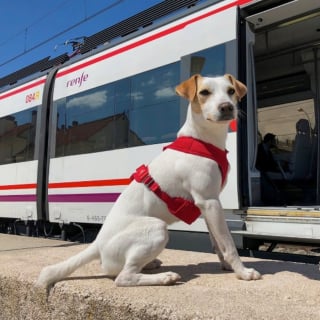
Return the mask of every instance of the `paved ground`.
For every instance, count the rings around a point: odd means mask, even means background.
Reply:
[[[320,274],[318,266],[247,258],[243,258],[246,264],[259,270],[263,275],[263,280],[248,282],[237,280],[232,273],[220,271],[217,255],[211,254],[170,250],[165,250],[160,257],[163,262],[162,271],[172,270],[181,274],[182,280],[177,286],[161,287],[116,288],[112,280],[102,275],[98,260],[78,269],[70,278],[57,284],[51,292],[48,298],[43,290],[35,289],[33,283],[43,266],[57,262],[83,249],[87,245],[74,245],[65,242],[0,234],[0,320],[29,319],[50,319],[54,320],[75,319],[118,319],[184,319],[235,319],[239,320],[260,319],[309,319],[307,320],[320,319]]]

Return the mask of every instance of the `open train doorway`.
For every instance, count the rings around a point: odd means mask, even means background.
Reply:
[[[244,10],[245,14],[247,46],[246,50],[247,62],[247,75],[249,90],[247,113],[247,117],[249,196],[248,206],[279,207],[320,207],[319,192],[320,177],[319,170],[319,142],[320,78],[320,13],[319,6],[312,1],[297,1],[259,1]]]

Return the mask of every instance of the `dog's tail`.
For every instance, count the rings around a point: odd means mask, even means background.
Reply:
[[[63,279],[73,272],[78,268],[83,265],[99,257],[99,251],[95,242],[93,242],[84,250],[74,256],[70,257],[69,259],[53,265],[43,268],[35,284],[37,286],[48,288],[52,286],[55,283]]]

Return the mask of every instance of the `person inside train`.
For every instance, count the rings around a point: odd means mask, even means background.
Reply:
[[[265,172],[274,171],[279,171],[279,168],[276,161],[275,161],[272,150],[276,149],[277,148],[276,143],[276,136],[272,133],[267,133],[264,137],[262,142],[258,145],[257,157],[256,164],[256,168],[261,171]]]
[[[280,174],[279,167],[276,161],[274,156],[278,150],[276,144],[276,136],[272,133],[267,133],[261,142],[258,146],[256,164],[256,168],[260,171],[261,175],[260,179],[261,185],[260,184],[261,192],[261,204],[268,205],[282,205],[284,200],[282,192],[274,182],[271,175],[276,175]]]

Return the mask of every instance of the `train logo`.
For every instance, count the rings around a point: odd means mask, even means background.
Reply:
[[[71,87],[76,86],[81,87],[83,83],[84,82],[88,80],[89,75],[86,73],[82,72],[81,76],[77,77],[67,81],[66,86],[67,87]]]

